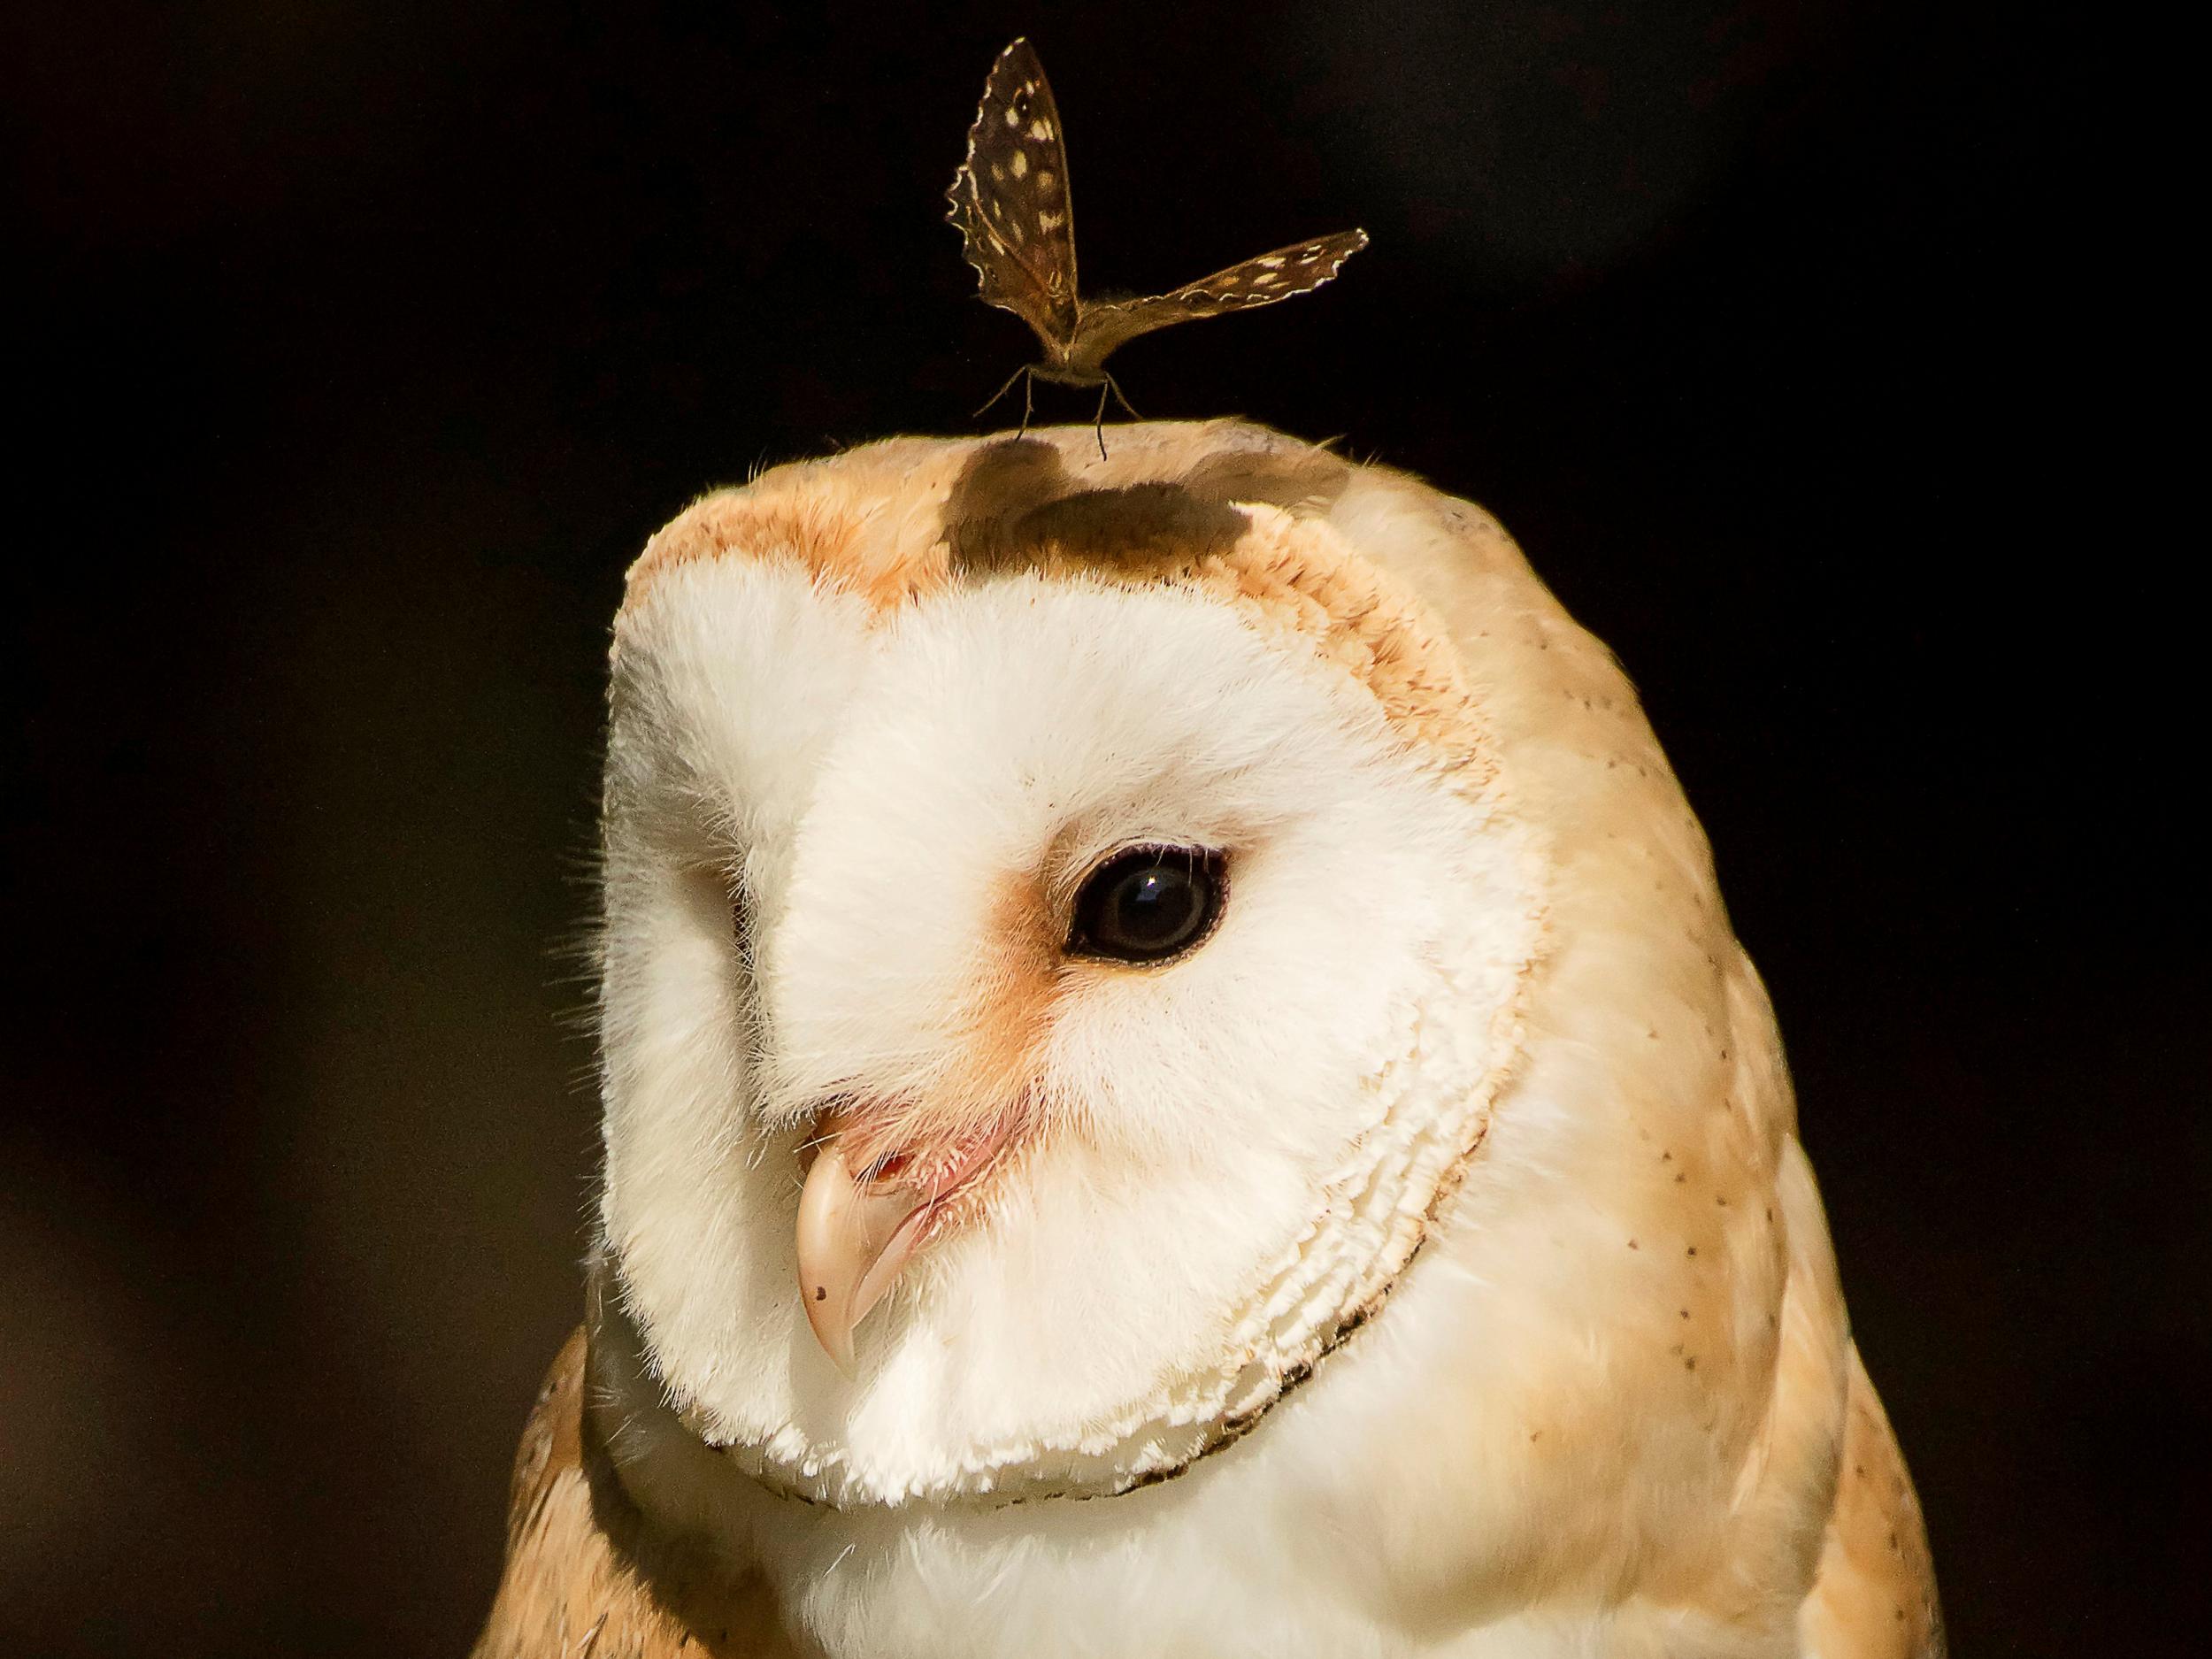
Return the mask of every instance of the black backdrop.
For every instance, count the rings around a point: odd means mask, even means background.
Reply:
[[[2211,1148],[2183,1047],[2205,1003],[2185,932],[2166,772],[2189,775],[2193,747],[2154,737],[2149,620],[2168,606],[2104,457],[2119,410],[2097,392],[2092,339],[2119,324],[2081,50],[2053,23],[1807,4],[1162,6],[668,10],[442,3],[12,10],[4,29],[14,549],[6,871],[13,963],[0,1146],[0,1618],[10,1653],[457,1653],[494,1583],[508,1455],[541,1368],[572,1321],[595,1134],[577,985],[559,948],[584,911],[604,635],[626,557],[693,493],[761,463],[898,431],[955,431],[1030,345],[1017,320],[978,305],[940,201],[991,57],[1018,31],[1037,39],[1070,124],[1087,274],[1133,290],[1165,286],[1292,238],[1359,222],[1376,241],[1323,296],[1133,345],[1116,367],[1148,414],[1243,413],[1419,471],[1495,509],[1574,611],[1621,652],[1713,838],[1736,921],[1775,990],[1862,1342],[1918,1476],[1961,1652],[2146,1652],[2177,1640],[2170,1586],[2204,1532],[2179,1449],[2206,1439]]]

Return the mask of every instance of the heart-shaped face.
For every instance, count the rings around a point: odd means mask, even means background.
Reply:
[[[811,514],[760,490],[719,506],[710,557],[663,557],[636,578],[618,629],[605,818],[605,1268],[646,1371],[695,1433],[768,1486],[846,1507],[924,1497],[1111,1493],[1171,1472],[1241,1431],[1380,1302],[1417,1248],[1433,1205],[1481,1137],[1491,1090],[1510,1067],[1516,1002],[1540,934],[1530,834],[1496,795],[1478,709],[1419,608],[1317,519],[1258,501],[1197,503],[999,499],[980,560],[949,529],[903,569],[864,544],[887,508],[867,475]]]

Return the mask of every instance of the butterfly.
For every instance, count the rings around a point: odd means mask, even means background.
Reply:
[[[1110,392],[1133,418],[1136,413],[1102,365],[1110,353],[1130,338],[1175,323],[1263,305],[1321,287],[1370,239],[1359,228],[1296,243],[1244,261],[1160,296],[1102,303],[1086,302],[1079,293],[1066,158],[1060,118],[1041,62],[1025,38],[1006,47],[992,68],[970,135],[967,152],[949,192],[949,219],[963,234],[966,259],[979,273],[981,299],[1024,318],[1045,346],[1044,361],[1018,369],[984,407],[987,411],[1025,376],[1023,431],[1029,423],[1034,380],[1101,388],[1096,421],[1103,457],[1102,418]]]

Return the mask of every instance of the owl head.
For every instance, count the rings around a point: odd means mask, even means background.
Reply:
[[[1303,1383],[1386,1334],[1434,1235],[1474,1225],[1462,1187],[1508,1158],[1507,1210],[1539,1216],[1561,1256],[1512,1269],[1539,1285],[1603,1240],[1608,1285],[1645,1270],[1620,1248],[1694,1162],[1701,1203],[1773,1154],[1764,1129],[1732,1151],[1704,1129],[1673,1171],[1627,1173],[1619,1105],[1578,1115],[1548,1096],[1522,1107],[1502,1153],[1486,1146],[1503,1097],[1524,1081],[1532,1025],[1608,1022],[1550,1050],[1569,1069],[1671,1015],[1602,986],[1556,1015],[1562,870],[1610,862],[1638,891],[1608,924],[1632,938],[1642,902],[1720,1007],[1726,947],[1700,839],[1610,659],[1561,615],[1494,522],[1409,480],[1238,422],[1120,428],[1102,461],[1088,427],[980,441],[896,440],[773,472],[697,503],[657,536],[631,572],[613,642],[600,1008],[606,1166],[594,1275],[595,1375],[772,1490],[841,1507],[1110,1494],[1172,1476],[1252,1430]],[[1640,1121],[1647,1140],[1703,1079],[1727,1098],[1727,1038],[1706,1031],[1702,1059]],[[1749,1248],[1754,1302],[1779,1282],[1770,1237]],[[1602,1320],[1586,1288],[1572,1317]]]

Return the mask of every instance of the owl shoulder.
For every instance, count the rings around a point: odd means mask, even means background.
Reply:
[[[1943,1659],[1947,1647],[1921,1508],[1882,1403],[1854,1347],[1850,1357],[1839,1483],[1814,1586],[1801,1612],[1800,1627],[1807,1654],[1850,1656],[1854,1659]]]
[[[687,1562],[682,1553],[646,1538],[601,1448],[592,1443],[582,1411],[587,1339],[580,1326],[553,1362],[518,1444],[511,1486],[506,1555],[502,1581],[488,1622],[472,1651],[472,1659],[562,1659],[592,1653],[633,1655],[647,1659],[784,1659],[794,1653],[778,1625],[771,1596],[757,1580],[733,1586]]]

